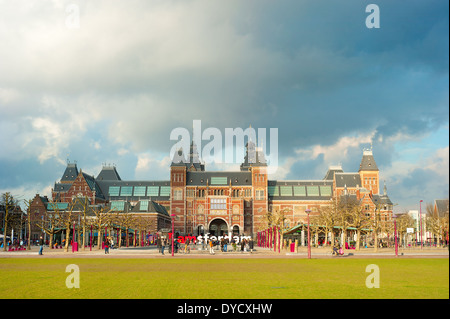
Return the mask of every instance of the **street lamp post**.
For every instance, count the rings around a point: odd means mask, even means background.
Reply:
[[[394,234],[395,250],[395,256],[398,257],[398,244],[397,233],[397,229],[396,220],[397,216],[395,214],[393,215],[394,221]]]
[[[72,244],[72,252],[76,251],[75,250],[75,221],[73,221],[73,229]]]
[[[175,214],[171,214],[172,220],[172,233],[171,248],[172,248],[171,251],[171,255],[174,256],[174,220]]]
[[[308,253],[308,259],[311,259],[311,253],[310,236],[310,222],[309,215],[311,211],[310,209],[306,209],[305,211],[307,214],[307,235]]]
[[[423,201],[424,200],[420,200],[419,205],[420,203],[420,235],[421,249],[423,249],[423,240],[422,225],[422,219],[421,208],[421,204]]]

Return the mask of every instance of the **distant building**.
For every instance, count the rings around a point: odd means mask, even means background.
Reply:
[[[449,215],[449,199],[436,199],[434,203],[433,209],[433,213],[438,216],[441,217],[448,217]]]

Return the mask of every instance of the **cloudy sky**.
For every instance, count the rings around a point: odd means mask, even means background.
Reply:
[[[345,172],[357,172],[364,148],[373,147],[374,156],[392,201],[399,204],[396,210],[418,209],[419,199],[429,202],[449,196],[449,67],[449,34],[448,1],[438,0],[370,0],[327,1],[309,0],[141,0],[59,0],[22,1],[0,0],[0,192],[10,191],[24,200],[37,194],[50,195],[53,184],[60,179],[68,159],[89,174],[97,176],[103,163],[115,164],[123,179],[157,180],[169,178],[169,152],[175,141],[170,140],[170,132],[177,127],[192,128],[193,120],[201,120],[202,128],[214,127],[224,132],[224,128],[278,128],[278,169],[271,179],[323,179],[329,165],[341,164]],[[380,28],[366,28],[366,6],[374,2],[379,6]],[[211,164],[206,169],[234,169],[239,163],[225,167]]]

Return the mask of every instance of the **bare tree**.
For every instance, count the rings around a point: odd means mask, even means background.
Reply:
[[[285,224],[286,220],[286,215],[291,214],[292,210],[286,207],[280,210],[274,212],[269,210],[263,217],[263,222],[260,226],[258,230],[261,231],[266,229],[275,227],[280,235],[281,233],[280,239],[273,237],[273,243],[275,246],[277,242],[284,243],[284,240],[282,232],[286,228]]]
[[[347,196],[344,196],[340,198],[340,199],[337,203],[336,217],[338,226],[341,227],[341,236],[340,245],[344,247],[346,238],[345,239],[348,228],[351,224],[351,212],[353,208],[354,204],[352,198]]]
[[[128,229],[133,226],[132,225],[134,220],[134,216],[130,213],[126,212],[118,212],[115,216],[115,221],[119,226],[119,248],[121,247],[122,228],[125,228],[126,234],[126,246],[127,248],[129,243],[128,238]]]
[[[337,205],[335,200],[333,200],[331,205],[319,208],[319,222],[321,225],[325,234],[325,247],[327,244],[327,239],[328,235],[326,234],[331,234],[330,242],[332,247],[334,244],[335,237],[334,230],[336,225],[337,227]]]
[[[318,215],[314,215],[310,217],[310,224],[309,222],[310,232],[312,234],[314,234],[314,243],[312,239],[310,239],[310,240],[315,247],[318,247],[318,241],[319,235],[322,231],[323,233],[323,228],[320,223],[320,216]]]
[[[29,200],[24,200],[25,206],[26,206],[27,216],[27,221],[28,235],[27,246],[27,250],[31,250],[31,234],[32,216],[31,207],[32,201],[31,199]]]
[[[447,234],[448,230],[449,218],[448,213],[439,215],[439,212],[434,210],[434,206],[430,203],[427,203],[426,208],[427,213],[426,220],[426,228],[432,233],[436,240],[437,247],[440,247],[441,242],[445,239],[445,235]]]
[[[81,248],[84,252],[85,248],[85,245],[84,245],[86,237],[86,226],[88,226],[89,225],[88,220],[88,213],[90,208],[89,205],[90,203],[88,197],[83,197],[85,198],[78,198],[78,201],[81,206],[80,216],[82,217],[80,226],[82,227],[83,239],[82,248]],[[80,234],[80,232],[77,233]]]
[[[74,224],[78,216],[77,212],[75,212],[75,202],[71,202],[65,210],[61,210],[59,213],[59,223],[63,229],[64,227],[65,229],[65,236],[66,234],[65,241],[65,252],[68,252],[68,250],[70,239],[70,232],[72,228],[73,230]],[[73,240],[75,240],[74,237]]]
[[[102,237],[102,230],[110,224],[114,219],[116,211],[109,208],[109,207],[105,206],[101,206],[94,209],[93,208],[93,212],[95,216],[92,220],[92,225],[97,229],[98,233],[98,239],[97,241],[98,249],[101,249]]]
[[[353,199],[348,202],[349,208],[348,212],[351,226],[356,229],[356,243],[355,250],[360,250],[360,246],[361,232],[370,225],[370,213],[361,205],[359,200]]]
[[[410,228],[414,227],[414,223],[415,223],[412,217],[406,213],[404,213],[399,216],[396,220],[398,237],[399,239],[399,244],[401,247],[404,243],[404,237],[406,237],[408,227],[409,228]]]
[[[139,232],[139,240],[138,247],[139,245],[140,247],[144,240],[144,237],[147,232],[151,227],[153,224],[153,222],[149,218],[142,216],[135,216],[136,222],[136,227]]]
[[[53,241],[54,235],[61,231],[62,220],[61,216],[61,212],[59,208],[56,203],[49,202],[49,204],[52,208],[52,212],[47,212],[44,219],[36,221],[36,225],[44,232],[49,236],[49,247],[53,247]]]
[[[389,227],[392,227],[392,223],[391,221],[387,222],[382,220],[381,217],[381,211],[385,205],[381,204],[377,204],[374,209],[371,213],[371,217],[370,220],[369,225],[371,228],[374,241],[374,252],[378,251],[379,242],[379,238],[380,234],[389,232]]]
[[[3,232],[4,237],[3,240],[3,250],[6,251],[7,249],[7,243],[6,239],[7,233],[10,227],[14,217],[13,213],[18,206],[18,202],[11,193],[7,192],[1,195],[0,204],[4,207],[3,222],[4,227]],[[13,238],[11,238],[12,242]]]

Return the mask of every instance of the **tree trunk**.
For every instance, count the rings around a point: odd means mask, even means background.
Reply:
[[[334,230],[331,231],[331,235],[330,244],[331,248],[333,248],[335,243],[333,242],[335,241]]]
[[[70,239],[70,225],[68,228],[66,224],[66,237],[65,248],[65,252],[68,252],[68,248]]]
[[[77,235],[76,234],[77,240],[76,242],[78,243],[79,246],[80,244],[80,236],[81,238],[80,229],[78,225],[76,233]]]
[[[357,233],[356,244],[355,250],[359,251],[360,249],[360,239],[361,233],[360,229],[357,229]]]
[[[378,250],[378,235],[376,231],[375,230],[374,237],[374,251],[377,252]]]
[[[49,247],[52,248],[53,242],[54,231],[52,228],[50,232],[49,230],[49,234],[48,232],[50,238],[49,241]]]
[[[5,218],[4,230],[3,234],[4,232],[3,245],[3,250],[6,251],[7,251],[7,237],[6,239],[7,235],[7,231],[8,223],[7,218]]]
[[[98,244],[97,242],[98,250],[102,249],[101,248],[101,244],[103,240],[102,239],[101,227],[99,227],[98,232]]]
[[[403,239],[403,234],[400,232],[398,232],[398,237],[397,235],[398,239],[397,237],[398,242],[398,246],[401,247],[402,247]]]
[[[27,250],[31,250],[31,219],[30,221],[31,216],[28,217],[29,218],[28,225],[28,235],[27,246]],[[31,213],[29,214],[31,215]]]

